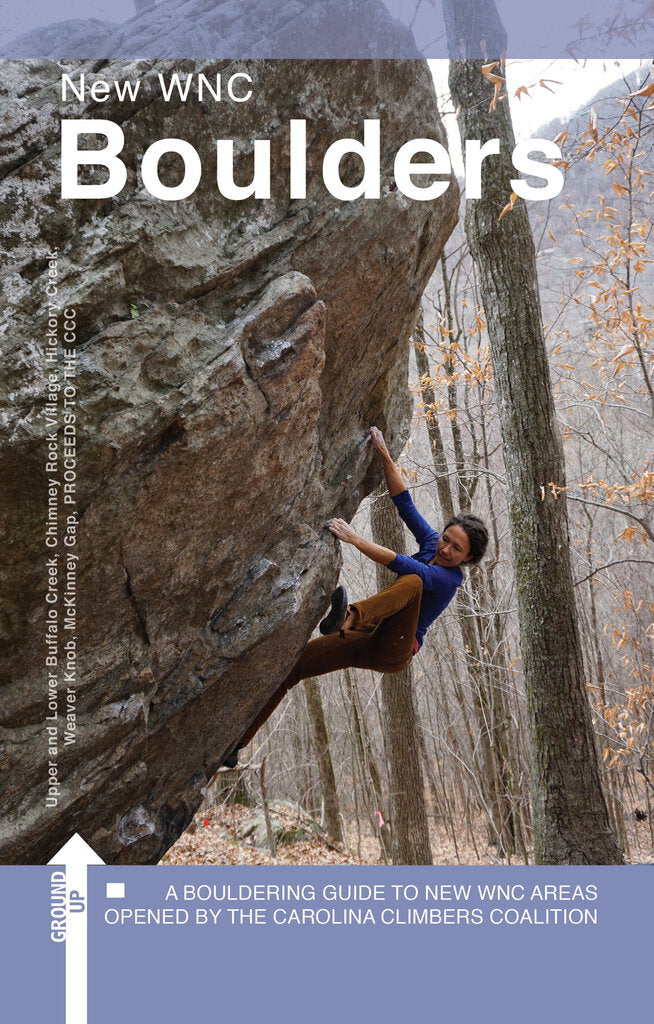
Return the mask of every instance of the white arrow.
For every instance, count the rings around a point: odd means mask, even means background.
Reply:
[[[65,979],[66,1007],[65,1018],[66,1024],[87,1024],[87,865],[92,864],[104,864],[104,862],[82,838],[76,833],[49,862],[49,864],[64,865],[66,870],[66,908]]]

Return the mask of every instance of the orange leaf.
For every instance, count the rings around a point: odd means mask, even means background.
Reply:
[[[514,207],[518,197],[516,193],[512,192],[511,194],[509,203],[506,205],[500,214],[498,220],[501,220],[508,212],[512,211]]]
[[[562,83],[556,80],[541,79],[539,82],[539,85],[544,88],[553,93],[554,93],[554,90],[550,89],[546,82],[552,82],[552,84],[556,84],[560,85]]]
[[[628,94],[631,97],[648,97],[654,94],[654,80],[640,90],[636,92]]]

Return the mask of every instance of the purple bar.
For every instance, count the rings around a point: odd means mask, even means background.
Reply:
[[[7,58],[226,58],[388,58],[468,56],[475,57],[496,56],[497,22],[491,0],[480,0],[473,6],[474,22],[463,25],[469,42],[464,55],[455,43],[449,48],[440,0],[112,0],[62,0],[55,6],[48,0],[6,0],[0,8],[0,56]],[[506,34],[506,55],[521,58],[630,58],[652,53],[654,30],[648,0],[624,0],[619,7],[611,0],[551,0],[546,4],[527,3],[523,0],[496,0],[497,11]],[[456,17],[461,17],[460,4],[456,4]]]
[[[278,1024],[300,1015],[318,1024],[369,1019],[385,1024],[412,1019],[544,1024],[559,1020],[607,1024],[624,1018],[625,1005],[633,1021],[651,1020],[651,903],[654,866],[626,867],[461,867],[407,868],[357,867],[93,867],[88,870],[88,1019],[91,1024],[144,1021],[172,1024],[195,1019],[208,1022],[260,1020]],[[4,1020],[26,1024],[64,1024],[64,945],[50,941],[52,867],[0,867],[0,896],[3,908],[1,977]],[[280,897],[258,898],[185,900],[184,886],[231,888],[279,887]],[[292,924],[290,911],[312,910],[321,922],[330,910],[335,923]],[[482,899],[478,886],[511,886],[511,896]],[[371,908],[374,921],[345,923],[349,912]],[[123,898],[109,898],[106,887],[111,882],[124,884]],[[304,887],[304,899],[289,899],[283,889],[289,886]],[[342,886],[343,899],[325,899],[324,887]],[[383,887],[384,899],[368,900],[364,887]],[[160,914],[166,908],[167,920],[146,924],[147,910]],[[265,923],[248,923],[247,914],[258,909],[265,914]],[[231,923],[229,907],[244,911],[242,923]],[[116,924],[116,918],[138,912],[132,923]],[[547,913],[558,909],[560,920],[542,923]],[[196,909],[207,909],[205,923],[196,921]],[[426,887],[439,887],[438,896],[426,897]],[[515,923],[526,912],[533,923]],[[213,924],[209,909],[222,912]]]

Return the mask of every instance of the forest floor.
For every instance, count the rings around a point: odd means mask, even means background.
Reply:
[[[380,843],[372,834],[350,830],[345,848],[318,836],[311,840],[295,842],[289,845],[278,845],[275,858],[268,851],[257,848],[251,840],[239,838],[238,831],[253,814],[253,808],[237,804],[222,804],[201,812],[189,828],[168,851],[160,863],[166,865],[255,865],[309,865],[380,864]],[[506,864],[496,853],[489,843],[485,825],[481,822],[470,830],[463,830],[455,845],[446,827],[431,827],[431,846],[435,865],[473,865]],[[648,821],[629,823],[630,863],[654,863],[654,854]],[[515,858],[511,863],[522,864],[522,858]]]

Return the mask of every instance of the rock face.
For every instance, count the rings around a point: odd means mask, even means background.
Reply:
[[[1,472],[9,515],[2,594],[3,678],[1,711],[0,856],[6,862],[45,862],[77,830],[107,862],[155,863],[187,825],[221,759],[290,669],[323,612],[339,571],[339,545],[323,526],[329,516],[350,517],[378,479],[366,435],[371,422],[383,427],[397,450],[411,405],[406,386],[408,341],[422,292],[457,215],[456,184],[436,203],[409,202],[396,188],[392,177],[394,153],[410,137],[443,137],[428,69],[423,62],[253,62],[239,66],[255,79],[249,104],[162,101],[155,76],[177,70],[215,75],[223,65],[116,64],[64,66],[63,71],[108,80],[141,79],[137,102],[60,103],[61,65],[49,61],[3,64],[2,235],[8,255],[2,284],[3,331]],[[47,492],[45,403],[48,254],[58,248],[58,305],[75,309],[77,326],[78,508],[76,743],[62,745],[65,684],[60,672],[56,807],[47,808],[46,673]],[[59,117],[104,117],[120,122],[126,137],[127,186],[115,200],[59,199]],[[339,203],[324,187],[321,170],[323,152],[337,137],[361,137],[363,118],[382,118],[382,199]],[[155,199],[144,189],[137,171],[145,147],[168,135],[191,140],[203,159],[203,179],[193,196],[173,203]],[[236,182],[250,181],[253,138],[271,139],[273,199],[226,202],[215,187],[215,138],[236,139]],[[308,119],[308,199],[288,199],[288,121],[299,116]],[[161,179],[176,185],[182,173],[177,157],[162,160]],[[357,183],[361,163],[356,158],[343,160],[343,180]]]
[[[293,843],[311,841],[317,836],[324,837],[324,829],[298,805],[288,801],[273,801],[269,806],[271,830],[275,845],[292,845]],[[249,839],[257,849],[267,849],[269,844],[265,813],[261,809],[244,821],[237,831],[240,839]]]
[[[3,56],[20,58],[57,56],[63,53],[72,58],[196,58],[236,56],[243,58],[330,58],[369,57],[416,58],[419,54],[412,31],[390,15],[382,0],[280,0],[275,5],[258,0],[162,0],[155,6],[152,0],[135,0],[137,15],[123,24],[91,18],[58,22],[32,31],[7,44]]]

